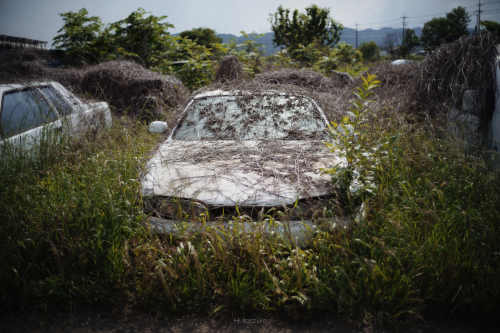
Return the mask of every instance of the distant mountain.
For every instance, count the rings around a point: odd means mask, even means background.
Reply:
[[[375,41],[379,46],[383,46],[383,38],[389,33],[398,33],[402,35],[402,28],[397,29],[391,28],[383,28],[378,30],[368,29],[358,31],[358,45],[364,42]],[[266,54],[269,55],[280,49],[273,46],[273,40],[274,32],[268,32],[262,37],[257,39],[257,41],[265,45]],[[355,29],[345,28],[341,36],[341,42],[343,41],[355,45],[356,41],[356,33]],[[244,36],[237,36],[230,34],[219,34],[218,36],[222,38],[223,42],[227,42],[232,37],[236,37],[239,44],[246,40]],[[418,37],[421,35],[422,28],[417,27],[413,28]]]
[[[402,28],[395,29],[393,28],[384,28],[376,30],[371,29],[359,30],[358,33],[358,45],[364,42],[374,41],[381,47],[383,47],[383,38],[390,33],[396,33],[402,35]],[[266,55],[270,55],[281,48],[273,46],[273,40],[274,32],[267,32],[264,36],[257,39],[258,42],[265,45]],[[355,29],[349,28],[345,28],[341,36],[341,41],[355,46],[356,42],[356,33]],[[236,36],[232,34],[219,34],[218,36],[222,38],[224,43],[228,42],[231,37],[236,37],[239,44],[245,41],[245,36]],[[421,37],[422,27],[416,27],[411,29],[413,29],[418,37]],[[468,30],[472,32],[473,28]]]

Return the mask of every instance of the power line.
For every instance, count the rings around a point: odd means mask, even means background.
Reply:
[[[397,19],[394,19],[385,21],[370,23],[358,24],[359,26],[376,25],[392,22],[399,21],[401,18]],[[419,18],[423,17],[434,16],[439,15],[446,14],[449,12],[442,12],[438,13],[430,14],[417,16],[405,17],[408,18]],[[492,3],[500,3],[500,1],[495,2],[483,3],[481,5]],[[475,7],[477,5],[469,5],[471,6],[466,6],[465,8]]]

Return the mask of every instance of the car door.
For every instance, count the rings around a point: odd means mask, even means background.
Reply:
[[[54,105],[65,121],[65,126],[67,126],[69,134],[76,135],[83,133],[89,129],[93,129],[97,130],[101,127],[110,127],[112,120],[108,104],[104,102],[96,103],[84,103],[78,98],[59,83],[55,82],[50,82],[49,86],[45,86],[40,89]]]
[[[49,140],[57,140],[62,129],[62,123],[57,112],[49,103],[35,86],[4,91],[1,96],[0,125],[0,135],[1,139],[0,143],[3,149],[13,149],[26,151],[30,151],[39,146],[42,142],[46,143]]]

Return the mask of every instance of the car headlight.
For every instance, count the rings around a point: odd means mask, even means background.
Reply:
[[[165,218],[170,218],[174,219],[176,218],[181,219],[187,216],[198,217],[202,214],[208,212],[207,208],[203,205],[195,201],[179,198],[173,198],[153,197],[148,200],[145,204],[147,213],[156,212],[161,216]]]

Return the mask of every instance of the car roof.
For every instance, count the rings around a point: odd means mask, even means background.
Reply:
[[[36,86],[41,86],[51,84],[56,82],[50,81],[41,81],[39,82],[19,83],[4,83],[0,84],[0,94],[1,94],[5,91],[15,90]]]

